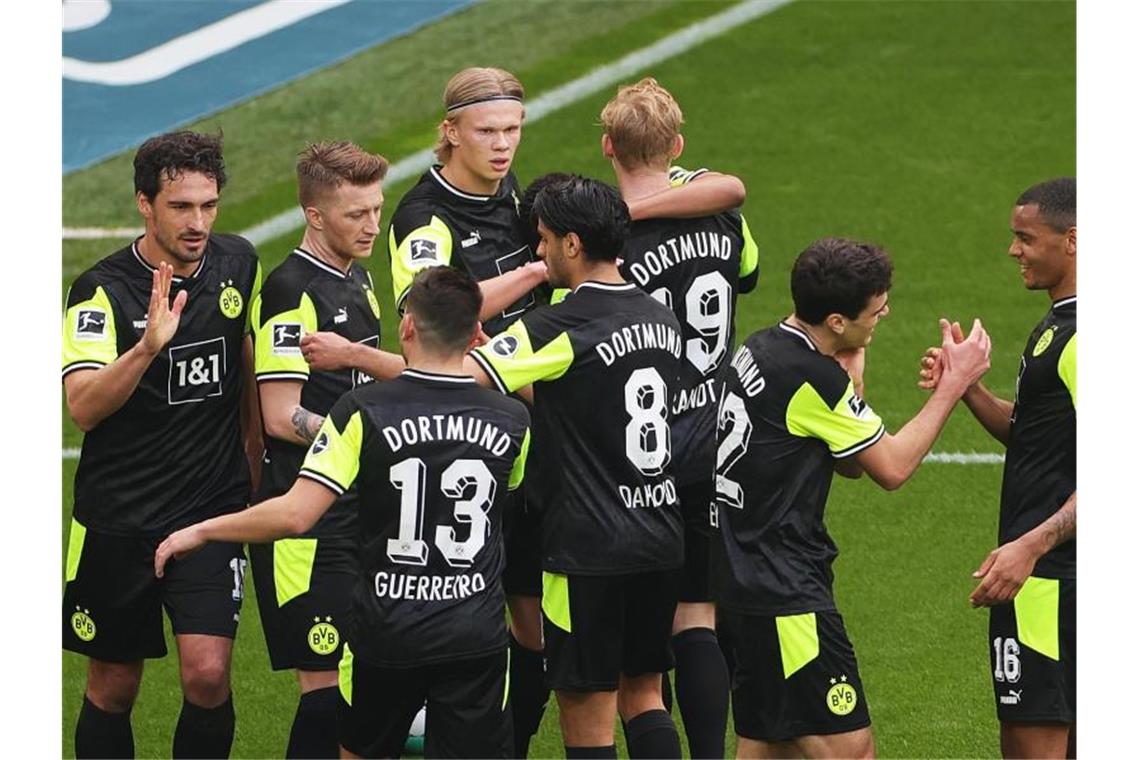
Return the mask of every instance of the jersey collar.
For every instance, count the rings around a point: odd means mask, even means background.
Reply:
[[[296,255],[323,270],[341,279],[347,279],[348,274],[326,263],[313,254],[297,246],[293,252]]]
[[[576,294],[579,290],[586,289],[596,289],[605,292],[625,292],[635,290],[636,286],[632,283],[606,283],[594,281],[584,281],[572,291]]]
[[[1073,296],[1061,299],[1052,303],[1052,309],[1056,310],[1056,309],[1071,305],[1075,305],[1078,297],[1074,294]]]
[[[793,326],[786,322],[782,321],[777,324],[779,328],[799,338],[813,351],[819,352],[818,348],[807,333],[798,328]]]
[[[494,195],[484,195],[469,193],[459,189],[447,181],[439,170],[439,166],[432,166],[429,170],[429,174],[439,186],[456,196],[468,200],[484,203],[491,201],[497,196]],[[500,181],[500,190],[503,185]]]
[[[141,236],[133,241],[131,245],[131,250],[134,257],[139,264],[145,268],[148,272],[152,273],[157,270],[142,257],[138,249],[138,242],[144,237]],[[197,278],[202,271],[208,254],[204,252],[202,258],[198,261],[198,266],[192,274],[187,278],[176,275],[172,277],[172,283],[181,283],[186,279],[192,279]]]
[[[402,377],[408,377],[413,379],[462,385],[474,385],[476,382],[474,378],[466,375],[455,375],[425,371],[411,368],[406,368],[401,374]]]

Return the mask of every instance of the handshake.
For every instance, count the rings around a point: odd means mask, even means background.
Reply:
[[[979,320],[975,319],[970,334],[965,336],[958,322],[951,323],[945,319],[940,319],[942,334],[942,346],[928,348],[921,359],[919,387],[934,391],[943,388],[957,396],[964,394],[968,388],[978,382],[990,367],[991,339]]]

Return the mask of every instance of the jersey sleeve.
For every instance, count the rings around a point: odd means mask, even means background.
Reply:
[[[309,378],[310,370],[301,353],[300,340],[303,334],[316,331],[319,323],[314,303],[303,289],[293,285],[283,278],[271,278],[267,287],[258,294],[251,309],[251,319],[254,326],[255,375],[258,382],[280,380],[298,380],[304,383]]]
[[[1070,394],[1074,410],[1077,406],[1077,373],[1076,369],[1077,349],[1077,337],[1075,332],[1062,350],[1057,366],[1058,375]]]
[[[358,475],[363,438],[362,414],[350,394],[341,398],[326,417],[306,456],[298,475],[315,481],[327,487],[339,496],[350,488]]]
[[[740,220],[743,239],[743,247],[741,253],[740,278],[739,292],[746,293],[754,289],[758,281],[759,272],[758,263],[758,247],[753,237],[746,219],[741,215]]]
[[[568,332],[559,332],[549,341],[543,340],[542,329],[533,332],[527,324],[538,320],[529,319],[533,312],[517,321],[485,345],[473,350],[470,354],[491,378],[501,392],[510,393],[533,382],[556,379],[564,374],[574,361],[574,352]]]
[[[846,389],[836,404],[832,406],[827,403],[811,382],[805,382],[794,394],[787,408],[785,424],[789,432],[796,436],[818,438],[826,443],[832,455],[837,458],[847,457],[872,445],[884,434],[885,428],[879,416],[856,394],[852,383],[848,381]]]
[[[435,215],[408,210],[398,212],[389,229],[389,245],[394,301],[398,312],[402,313],[404,299],[415,275],[420,269],[449,264],[452,256],[453,240],[451,230],[441,218]]]
[[[95,285],[82,276],[69,291],[63,327],[62,354],[62,376],[81,369],[98,369],[111,363],[118,357],[118,352],[115,319],[111,301],[104,287]]]
[[[522,483],[524,476],[526,461],[528,455],[531,436],[529,427],[524,432],[519,453],[514,462],[509,476],[508,485],[508,490],[514,490]]]
[[[262,289],[263,279],[263,272],[260,260],[257,260],[248,300],[250,305],[247,309],[247,318],[245,328],[245,334],[252,334],[255,328],[253,317],[253,310],[252,305],[256,302],[260,295]]]
[[[669,178],[671,187],[678,187],[687,184],[701,175],[710,171],[706,168],[701,168],[691,171],[679,166],[671,166],[669,169]]]

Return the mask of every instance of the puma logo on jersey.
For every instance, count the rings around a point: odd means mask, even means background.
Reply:
[[[300,340],[302,332],[302,327],[300,323],[277,323],[273,325],[272,352],[279,355],[284,354],[295,355],[300,353]]]
[[[75,338],[79,340],[100,340],[105,335],[107,314],[101,309],[86,309],[78,311],[75,333]]]
[[[339,307],[337,313],[334,317],[334,324],[341,324],[347,321],[349,317],[347,311],[345,307]]]
[[[416,239],[411,242],[409,248],[412,261],[438,260],[438,250],[436,242],[428,239]]]
[[[481,241],[481,234],[477,229],[472,231],[469,237],[461,241],[461,246],[464,248],[468,248],[477,244]]]
[[[1010,688],[1007,695],[1002,695],[998,698],[1000,703],[1006,705],[1012,705],[1020,703],[1023,690],[1024,689],[1015,691]]]

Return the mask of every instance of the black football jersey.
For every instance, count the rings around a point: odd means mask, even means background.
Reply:
[[[999,541],[1003,544],[1020,537],[1052,516],[1076,489],[1076,338],[1077,304],[1074,296],[1056,302],[1031,334],[1021,359],[1002,484]],[[1074,538],[1061,544],[1039,559],[1033,572],[1035,576],[1051,578],[1076,578],[1076,542]]]
[[[311,371],[300,350],[300,339],[303,334],[320,331],[334,332],[352,341],[379,348],[380,334],[379,306],[369,273],[354,261],[346,273],[324,262],[308,251],[298,248],[267,276],[259,298],[254,301],[252,312],[255,348],[255,372],[259,383],[285,380],[302,382],[301,407],[324,417],[344,392],[373,381],[371,377],[359,370]],[[260,486],[253,499],[260,501],[285,493],[292,486],[307,451],[306,446],[266,436],[266,454]],[[355,490],[350,488],[305,536],[310,537],[355,536]]]
[[[502,522],[508,491],[521,483],[529,440],[529,416],[522,403],[476,385],[473,378],[438,374],[409,369],[396,379],[353,390],[334,405],[300,469],[300,477],[315,480],[341,495],[355,483],[358,493],[359,576],[354,591],[347,638],[355,656],[380,667],[408,667],[477,656],[504,649],[507,642],[501,574],[503,569]]]
[[[520,192],[516,178],[510,172],[504,177],[495,195],[477,195],[460,190],[448,183],[436,165],[430,169],[400,201],[389,228],[389,249],[395,303],[399,311],[416,272],[423,268],[448,264],[463,269],[477,281],[487,280],[509,272],[537,259],[527,242],[519,215]],[[486,321],[482,327],[488,335],[496,335],[529,309],[549,301],[551,288],[543,284],[520,299],[498,315]]]
[[[833,610],[831,565],[838,552],[824,525],[824,512],[834,470],[834,459],[853,455],[878,441],[885,431],[881,420],[856,393],[849,376],[832,357],[821,354],[806,333],[785,322],[751,335],[733,357],[718,415],[717,449],[717,519],[721,535],[713,550],[717,603],[723,607],[763,615],[786,615]]]
[[[173,278],[171,300],[183,289],[189,294],[176,334],[154,359],[126,403],[85,435],[75,479],[74,517],[83,525],[110,534],[161,536],[214,515],[239,509],[249,502],[250,478],[241,440],[239,406],[242,387],[242,343],[249,330],[249,306],[261,287],[261,269],[252,244],[235,235],[211,234],[198,267],[191,276]],[[99,369],[135,346],[145,330],[154,269],[138,254],[137,241],[93,265],[76,280],[69,291],[63,330],[63,375],[82,369]]]
[[[472,355],[503,392],[511,392],[533,382],[535,448],[542,453],[528,472],[542,522],[542,568],[560,574],[609,575],[679,567],[683,554],[682,524],[672,469],[670,401],[676,394],[684,343],[674,314],[631,283],[607,284],[586,281],[557,304],[528,313]]]
[[[671,428],[676,459],[675,476],[680,485],[713,478],[716,416],[719,392],[735,340],[735,320],[737,293],[750,291],[757,282],[757,247],[741,214],[733,211],[693,219],[649,219],[634,222],[623,253],[622,274],[672,310],[681,325],[684,349],[678,397],[673,402],[674,421]]]

